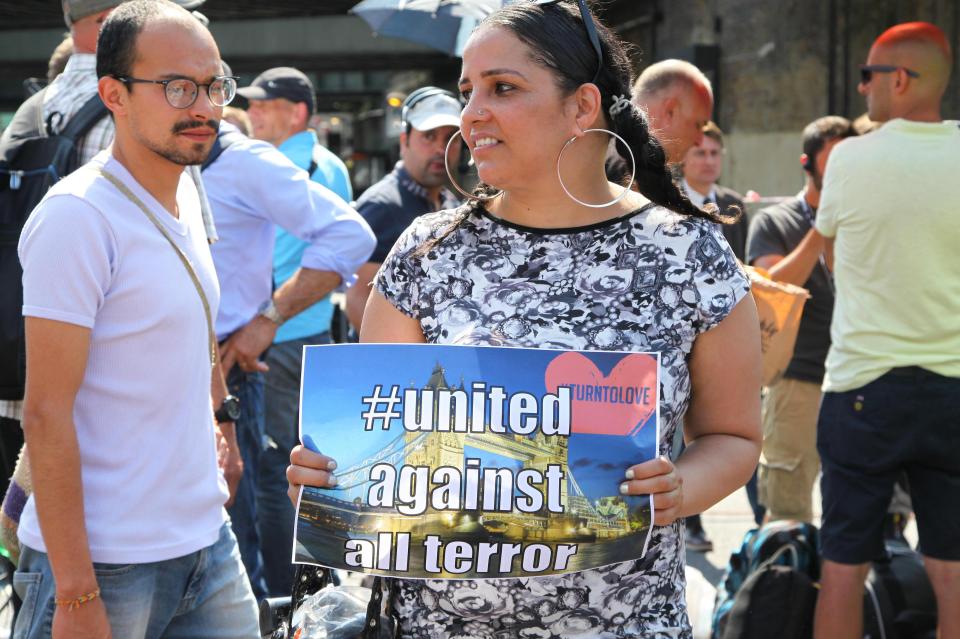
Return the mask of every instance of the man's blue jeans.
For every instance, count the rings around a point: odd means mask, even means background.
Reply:
[[[264,576],[269,597],[290,596],[293,580],[292,547],[295,519],[294,509],[287,495],[288,483],[285,475],[291,449],[299,443],[299,404],[302,352],[304,345],[330,344],[329,332],[273,344],[265,360],[270,369],[265,375],[266,384],[265,401],[265,423],[268,445],[261,458],[257,484],[258,528],[264,565]]]
[[[246,579],[236,542],[229,524],[221,526],[219,538],[213,545],[180,558],[144,564],[94,564],[98,585],[110,622],[113,638],[120,639],[253,639],[260,637],[257,606]],[[16,623],[14,639],[45,639],[50,637],[55,607],[55,584],[47,554],[23,546],[19,566],[14,576],[14,588],[23,601]]]
[[[259,602],[267,595],[263,577],[263,562],[261,552],[261,543],[257,528],[257,501],[256,488],[259,466],[264,446],[264,411],[264,378],[260,372],[247,373],[235,365],[226,378],[229,392],[240,399],[241,415],[235,425],[239,447],[244,465],[244,471],[237,489],[234,503],[228,510],[243,562],[255,597]]]

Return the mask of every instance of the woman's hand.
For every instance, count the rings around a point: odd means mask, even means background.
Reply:
[[[620,485],[620,492],[624,495],[652,495],[654,507],[653,525],[669,525],[679,518],[683,501],[683,481],[672,461],[662,456],[631,467],[625,473],[627,480]]]
[[[330,458],[310,450],[301,445],[297,445],[291,452],[290,459],[291,464],[286,472],[289,485],[288,495],[292,502],[296,505],[300,487],[304,485],[322,488],[334,488],[337,484],[337,479],[332,472],[337,466],[336,461]]]

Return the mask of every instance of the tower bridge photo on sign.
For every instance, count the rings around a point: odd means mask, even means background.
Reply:
[[[459,346],[353,344],[306,347],[301,392],[301,442],[338,462],[336,489],[302,488],[298,504],[294,562],[406,578],[492,578],[561,574],[642,557],[649,539],[653,503],[649,496],[623,496],[618,492],[627,468],[656,457],[659,438],[658,354]]]

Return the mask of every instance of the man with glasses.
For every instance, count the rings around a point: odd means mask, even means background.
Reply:
[[[870,119],[884,124],[868,135],[844,141],[833,150],[827,165],[815,228],[833,244],[836,296],[817,433],[817,446],[823,465],[822,579],[815,621],[816,638],[862,637],[863,584],[871,563],[883,553],[883,524],[895,481],[904,470],[908,478],[919,532],[919,547],[936,596],[940,637],[960,637],[960,417],[960,216],[957,211],[960,200],[960,129],[957,122],[942,120],[941,102],[950,77],[952,54],[944,33],[933,24],[918,22],[896,25],[886,31],[872,44],[858,90],[866,97]]]
[[[54,186],[26,223],[18,248],[23,270],[28,366],[24,424],[35,491],[23,511],[19,531],[22,550],[14,583],[23,602],[15,632],[17,637],[257,637],[257,610],[223,506],[228,494],[218,466],[213,409],[223,393],[212,326],[220,295],[200,211],[198,190],[183,168],[203,161],[214,143],[223,105],[232,97],[234,82],[221,76],[220,54],[209,32],[186,11],[167,0],[135,0],[119,6],[102,25],[97,54],[98,95],[111,112],[116,130],[112,147]]]
[[[80,116],[89,103],[99,103],[96,58],[97,40],[100,28],[112,9],[120,4],[122,0],[63,0],[62,5],[64,19],[70,30],[72,49],[65,67],[44,90],[42,97],[43,121],[49,134],[61,133],[74,118]],[[0,426],[2,433],[4,465],[12,468],[23,441],[20,425],[22,401],[0,400]],[[114,137],[114,121],[103,107],[102,115],[77,142],[77,158],[80,164],[84,164],[110,145]],[[241,474],[240,459],[231,425],[223,424],[223,431],[231,443],[231,454],[225,457],[225,469],[232,490]],[[24,498],[24,486],[12,482],[5,500],[6,515],[17,521]],[[204,0],[174,0],[182,7],[192,10],[202,5]],[[201,179],[199,167],[187,167],[187,173],[198,185]],[[209,204],[201,192],[201,206],[209,217]],[[13,120],[33,115],[19,110]],[[199,16],[199,12],[193,11],[192,15]],[[5,132],[16,128],[11,126]],[[21,468],[27,465],[22,461]]]

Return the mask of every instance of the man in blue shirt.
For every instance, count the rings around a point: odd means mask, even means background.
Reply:
[[[265,359],[269,370],[265,373],[264,422],[268,444],[261,457],[257,483],[257,525],[260,537],[266,586],[269,596],[285,596],[291,592],[294,569],[290,559],[295,515],[286,493],[288,487],[285,472],[291,450],[298,442],[298,411],[302,350],[305,345],[330,343],[330,329],[333,307],[329,295],[281,325]],[[238,91],[249,100],[248,114],[253,128],[253,137],[273,144],[296,165],[309,173],[312,180],[326,187],[348,203],[353,198],[347,167],[337,156],[319,143],[315,133],[306,127],[315,110],[315,90],[306,75],[292,67],[278,67],[266,71],[256,78],[251,85]],[[295,274],[309,244],[278,226],[276,231],[273,266],[274,287],[278,289]]]
[[[220,238],[211,248],[221,288],[221,303],[214,327],[221,345],[221,361],[231,395],[238,399],[237,435],[244,468],[233,506],[228,510],[255,594],[260,598],[266,595],[257,512],[256,487],[262,453],[268,447],[264,423],[264,353],[273,343],[281,325],[320,301],[336,288],[351,284],[358,267],[367,259],[375,244],[368,224],[337,195],[311,179],[272,144],[244,137],[232,124],[220,122],[221,153],[204,169],[204,182]],[[273,265],[276,225],[307,243],[293,275],[277,288],[273,282]]]

